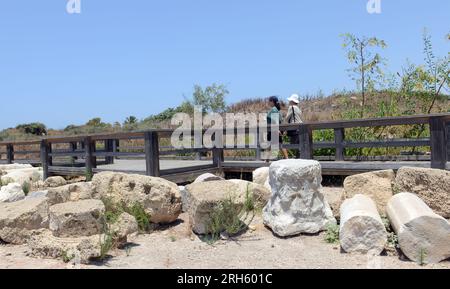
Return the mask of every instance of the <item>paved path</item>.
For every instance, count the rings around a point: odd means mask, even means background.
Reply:
[[[102,169],[113,170],[141,171],[145,171],[146,169],[145,164],[145,160],[140,159],[134,160],[127,160],[122,159],[118,160],[114,160],[114,164],[108,165],[102,165],[98,167]],[[160,169],[162,170],[173,169],[177,168],[190,167],[204,165],[208,165],[212,164],[212,161],[192,160],[160,160]]]

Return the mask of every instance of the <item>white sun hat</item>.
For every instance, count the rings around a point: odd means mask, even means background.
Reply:
[[[299,95],[295,94],[292,94],[288,99],[288,101],[291,101],[297,104],[299,104],[300,100],[299,102]]]

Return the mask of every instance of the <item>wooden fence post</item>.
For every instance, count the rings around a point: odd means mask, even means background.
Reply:
[[[113,152],[113,143],[116,141],[112,139],[107,139],[109,140],[105,140],[105,152]],[[112,156],[106,156],[105,159],[106,164],[113,164],[114,162],[114,157]]]
[[[78,145],[77,142],[71,142],[70,145],[70,151],[73,153],[75,153],[77,149]],[[78,158],[79,157],[73,156],[72,155],[71,160],[72,164],[74,164]]]
[[[47,141],[47,140],[42,139],[40,143],[40,161],[42,166],[43,172],[43,179],[46,180],[49,176],[49,164],[50,166],[49,157],[49,145]]]
[[[144,135],[145,144],[144,144],[146,160],[146,174],[149,176],[160,177],[160,171],[159,148],[159,144],[158,133],[154,131],[146,131]]]
[[[12,164],[14,160],[14,148],[13,144],[7,144],[6,148],[7,164]]]
[[[446,169],[447,157],[448,157],[447,146],[447,128],[444,119],[441,117],[431,117],[429,122],[430,126],[431,153],[431,168],[442,169]]]
[[[261,161],[261,153],[260,138],[260,134],[259,127],[257,128],[256,143],[257,147],[256,148],[256,159],[257,161]]]
[[[85,161],[86,175],[89,176],[93,176],[93,169],[97,167],[96,158],[94,155],[95,149],[95,141],[92,141],[91,137],[86,137],[84,138],[85,156]]]
[[[218,168],[221,168],[224,161],[224,145],[223,136],[222,134],[218,134],[217,130],[214,134],[214,140],[213,142],[214,146],[212,150],[212,153],[213,165]]]
[[[305,124],[300,124],[299,131],[299,142],[300,158],[303,159],[313,159],[313,144],[312,131],[311,127]]]
[[[48,162],[49,166],[53,166],[53,157],[51,156],[52,150],[52,144],[49,142],[47,142],[48,148],[48,154],[49,154],[48,158]]]
[[[345,132],[344,128],[336,128],[335,130],[334,128],[335,144],[336,146],[335,161],[344,161],[344,158],[345,148],[343,144],[345,137]]]
[[[446,130],[447,136],[447,161],[449,161],[450,159],[450,121],[448,122],[447,123],[447,132]]]
[[[113,152],[116,153],[119,151],[120,144],[120,140],[119,139],[115,139],[117,140],[114,140],[112,144],[113,146]]]

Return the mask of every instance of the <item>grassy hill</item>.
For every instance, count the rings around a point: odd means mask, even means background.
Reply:
[[[11,128],[0,131],[0,140],[25,140],[34,139],[41,135],[75,135],[108,132],[116,132],[148,129],[153,128],[170,128],[170,119],[176,112],[189,112],[189,108],[184,103],[176,108],[170,108],[160,113],[141,120],[134,119],[130,117],[124,123],[103,123],[99,117],[88,121],[83,125],[71,125],[62,130],[47,129],[45,124],[36,123],[19,125],[15,128]],[[334,93],[329,96],[304,96],[300,104],[303,114],[303,121],[321,121],[360,118],[361,106],[360,94],[351,92]],[[396,92],[388,91],[382,91],[369,94],[364,112],[364,117],[381,117],[420,114],[426,114],[430,104],[426,99],[420,95],[405,97]],[[228,106],[224,109],[226,113],[260,113],[267,112],[269,108],[266,99],[260,98],[241,100]],[[448,95],[441,95],[433,105],[432,113],[445,112],[450,112],[450,103]],[[286,114],[287,103],[282,101],[282,113]]]

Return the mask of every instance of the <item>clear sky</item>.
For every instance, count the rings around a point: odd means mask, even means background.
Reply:
[[[450,32],[450,0],[381,0],[382,14],[368,14],[365,0],[81,0],[81,14],[67,14],[66,9],[67,0],[0,0],[0,129],[27,122],[40,121],[53,128],[62,128],[70,124],[83,124],[90,118],[99,117],[108,122],[123,121],[126,116],[133,115],[142,118],[179,104],[184,97],[192,94],[194,84],[207,85],[214,82],[226,84],[231,92],[227,102],[234,102],[246,98],[276,95],[287,97],[292,93],[314,93],[321,89],[327,94],[335,90],[356,88],[345,71],[348,67],[339,34],[349,32],[359,35],[376,36],[386,41],[389,46],[384,52],[392,72],[398,71],[407,58],[416,63],[422,63],[422,31],[426,26],[433,38],[436,54],[445,56],[450,50],[450,41],[445,41],[445,35]]]

